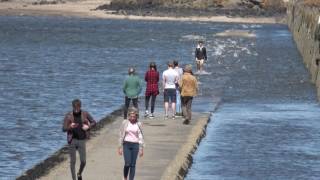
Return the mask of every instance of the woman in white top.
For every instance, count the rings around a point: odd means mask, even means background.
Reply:
[[[124,165],[123,174],[125,180],[127,180],[129,174],[129,180],[133,180],[135,175],[135,167],[138,154],[141,158],[143,155],[144,139],[143,137],[142,126],[141,122],[138,122],[138,111],[135,109],[133,109],[129,111],[129,116],[128,120],[124,120],[120,128],[119,148],[118,151],[119,155],[123,154],[125,163]]]

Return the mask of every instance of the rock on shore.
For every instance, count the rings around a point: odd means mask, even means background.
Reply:
[[[279,0],[275,1],[275,0],[183,0],[179,1],[159,0],[112,0],[110,4],[103,5],[98,7],[97,9],[102,10],[112,10],[114,14],[132,15],[153,16],[188,16],[192,15],[207,16],[223,15],[244,17],[251,16],[272,16],[285,13],[286,9],[283,1]],[[274,1],[278,3],[271,3],[271,1]]]

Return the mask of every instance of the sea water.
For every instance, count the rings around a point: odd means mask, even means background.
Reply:
[[[306,133],[311,129],[316,132],[320,127],[313,118],[318,115],[314,87],[309,82],[309,77],[286,26],[282,25],[256,25],[244,24],[148,21],[104,20],[50,17],[27,17],[1,16],[0,21],[0,94],[0,133],[0,171],[1,179],[12,179],[53,153],[67,142],[65,135],[61,130],[64,114],[71,109],[71,101],[75,98],[80,98],[83,103],[83,109],[87,110],[98,120],[120,107],[124,101],[122,90],[123,81],[127,74],[128,67],[132,66],[136,68],[138,74],[142,79],[150,61],[155,61],[160,72],[167,68],[166,62],[177,59],[182,67],[186,64],[192,64],[195,72],[194,50],[199,39],[204,40],[208,53],[208,60],[204,68],[206,75],[196,75],[200,83],[199,96],[195,97],[193,110],[203,112],[213,111],[217,101],[221,104],[208,127],[208,135],[203,141],[194,157],[194,162],[187,179],[238,179],[243,177],[251,179],[260,178],[264,173],[244,171],[258,166],[248,166],[257,162],[266,162],[265,167],[276,174],[279,166],[271,166],[272,162],[282,162],[297,161],[300,166],[292,166],[286,175],[290,177],[290,173],[300,167],[303,177],[312,177],[308,167],[317,168],[318,164],[316,157],[319,146],[315,133]],[[298,160],[291,156],[264,156],[257,148],[263,146],[272,147],[277,145],[272,142],[265,146],[262,138],[275,139],[284,144],[291,142],[290,138],[282,138],[288,131],[292,138],[297,137],[295,133],[305,134],[311,144],[306,150],[303,143],[292,146],[280,146],[276,154],[300,152]],[[232,29],[249,30],[257,34],[256,38],[230,37],[216,37],[215,34]],[[301,114],[299,122],[309,126],[296,127],[291,119],[295,114]],[[239,170],[230,163],[235,161],[235,165],[248,165]],[[275,126],[286,128],[284,133],[277,134],[278,130]],[[202,161],[203,155],[207,155],[207,161]],[[237,151],[237,156],[232,156],[233,151]],[[226,148],[226,151],[219,151],[219,148]],[[239,145],[230,147],[230,143]],[[261,132],[261,136],[254,134]],[[251,146],[252,141],[257,144]],[[237,140],[236,144],[232,139]]]

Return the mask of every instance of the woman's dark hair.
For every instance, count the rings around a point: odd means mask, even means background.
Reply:
[[[150,70],[152,68],[153,68],[157,71],[156,63],[155,62],[151,62],[149,65]]]
[[[174,67],[177,67],[179,64],[177,60],[174,60],[173,63]]]

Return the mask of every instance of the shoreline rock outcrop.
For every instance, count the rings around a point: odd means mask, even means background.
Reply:
[[[286,9],[284,5],[276,5],[265,3],[269,0],[216,0],[196,0],[198,1],[190,0],[177,1],[161,0],[112,0],[110,4],[100,5],[102,6],[97,7],[97,10],[102,10],[113,11],[114,14],[130,15],[151,16],[171,16],[175,17],[198,16],[212,16],[225,15],[233,17],[265,17],[278,16],[285,13]]]

